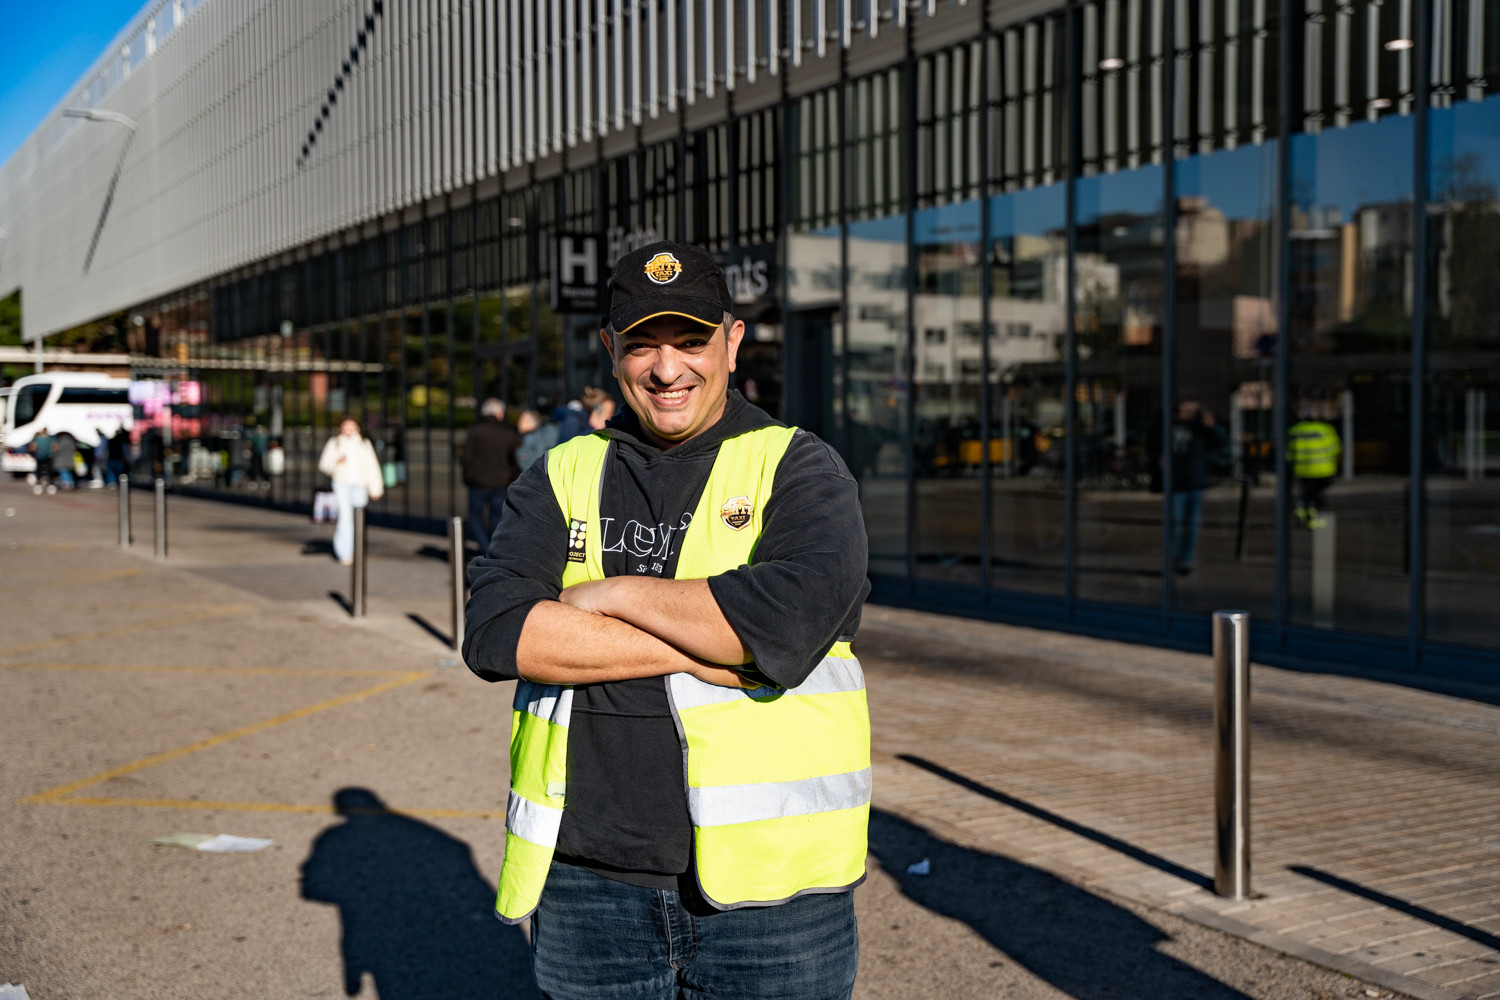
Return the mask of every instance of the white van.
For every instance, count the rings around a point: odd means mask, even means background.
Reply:
[[[40,373],[17,379],[5,400],[3,428],[0,432],[0,471],[21,475],[35,471],[35,460],[28,449],[36,433],[44,428],[54,434],[66,431],[82,447],[95,447],[122,427],[129,429],[133,427],[133,411],[129,398],[129,379],[94,373]]]

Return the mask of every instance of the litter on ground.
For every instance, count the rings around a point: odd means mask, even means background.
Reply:
[[[270,839],[250,838],[224,834],[216,834],[178,833],[153,839],[152,843],[186,847],[200,851],[214,853],[234,853],[258,851],[275,843]],[[7,1000],[4,996],[0,994],[0,1000]]]

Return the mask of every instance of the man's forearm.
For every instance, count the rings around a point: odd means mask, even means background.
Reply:
[[[532,607],[524,623],[516,652],[518,674],[529,681],[556,684],[585,684],[658,676],[686,672],[712,683],[731,685],[739,683],[729,670],[704,663],[680,648],[626,621],[552,601],[541,601]]]
[[[563,591],[562,600],[583,609],[624,621],[695,657],[716,664],[740,666],[750,662],[752,657],[723,614],[706,579],[679,580],[638,576],[621,576],[579,585]]]

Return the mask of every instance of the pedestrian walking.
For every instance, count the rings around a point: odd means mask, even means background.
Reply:
[[[1178,576],[1187,576],[1194,572],[1201,521],[1204,493],[1211,483],[1211,462],[1213,454],[1223,446],[1223,440],[1212,413],[1204,409],[1199,400],[1190,398],[1179,402],[1170,428],[1171,456],[1172,566]]]
[[[605,390],[593,387],[585,387],[582,400],[588,413],[587,425],[590,431],[601,431],[613,417],[616,409],[615,401]]]
[[[588,411],[581,399],[573,399],[553,411],[553,420],[557,428],[557,443],[563,443],[589,431],[588,420]]]
[[[520,472],[516,451],[522,442],[520,433],[505,421],[505,404],[497,398],[485,399],[481,407],[481,419],[468,430],[461,457],[463,479],[468,490],[468,529],[482,553],[488,549],[494,528],[504,507],[506,491]]]
[[[370,441],[364,436],[359,423],[351,417],[341,419],[338,433],[326,442],[319,459],[318,469],[331,478],[337,506],[337,512],[333,546],[335,556],[341,564],[351,564],[353,560],[353,509],[365,507],[371,499],[379,499],[383,494],[383,483],[379,462]]]
[[[664,241],[626,254],[616,265],[604,338],[627,407],[607,426],[558,445],[516,480],[489,553],[473,562],[464,654],[471,669],[485,680],[517,679],[506,845],[495,909],[507,923],[531,919],[534,975],[544,996],[736,996],[848,998],[859,955],[851,894],[864,877],[870,786],[869,726],[863,676],[850,647],[866,593],[867,546],[856,483],[834,451],[814,435],[782,425],[727,386],[746,327],[734,318],[723,272],[701,248]]]
[[[55,475],[61,489],[71,490],[76,488],[76,477],[77,443],[72,434],[66,431],[61,431],[53,438],[52,453],[52,462]]]
[[[249,434],[248,478],[250,489],[260,489],[269,487],[269,478],[266,461],[269,442],[269,436],[266,428],[258,423]]]
[[[44,427],[35,433],[29,447],[35,463],[33,493],[40,494],[46,492],[53,495],[56,491],[56,486],[54,481],[53,462],[54,440],[49,429]]]
[[[522,472],[543,456],[548,449],[557,443],[558,430],[556,424],[544,423],[540,413],[532,409],[527,409],[520,414],[517,423],[517,430],[521,435],[521,443],[517,449],[517,460]]]
[[[128,474],[130,453],[130,432],[122,425],[108,438],[107,445],[106,480],[109,485],[117,485],[121,475]]]

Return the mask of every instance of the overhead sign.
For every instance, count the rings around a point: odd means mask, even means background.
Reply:
[[[650,224],[639,224],[627,229],[623,226],[616,225],[607,230],[606,257],[606,265],[612,269],[621,257],[635,250],[664,239],[664,229],[662,216],[658,213]]]
[[[777,303],[774,293],[776,274],[776,244],[763,244],[754,246],[741,247],[732,259],[725,264],[724,269],[727,286],[734,304],[734,315],[748,321],[770,321],[774,319]]]
[[[554,239],[551,290],[551,304],[554,311],[560,313],[600,313],[602,309],[600,290],[602,274],[601,248],[602,240],[597,233],[559,232]]]

